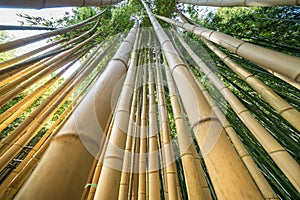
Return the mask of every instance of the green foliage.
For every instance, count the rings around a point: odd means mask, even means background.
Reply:
[[[211,12],[207,14],[205,18],[200,19],[196,12],[192,9],[187,9],[194,21],[208,28],[216,30],[256,44],[288,53],[291,49],[295,52],[300,52],[300,9],[297,7],[231,7],[233,8],[224,7],[218,9],[215,13]],[[295,55],[300,55],[300,54],[294,54]]]

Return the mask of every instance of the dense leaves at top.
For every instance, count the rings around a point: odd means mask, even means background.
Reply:
[[[256,43],[260,45],[275,48],[281,48],[295,52],[300,52],[300,11],[299,7],[239,7],[225,8],[227,7],[219,8],[216,12],[212,12],[200,17],[194,7],[189,7],[188,11],[194,21],[208,28],[216,30],[239,38],[248,41]],[[299,55],[298,53],[293,55]]]

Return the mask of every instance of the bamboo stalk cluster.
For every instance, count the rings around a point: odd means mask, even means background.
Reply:
[[[283,143],[254,116],[243,100],[233,93],[233,89],[225,84],[226,76],[222,74],[217,74],[196,54],[179,33],[170,30],[169,36],[158,22],[146,3],[142,1],[154,29],[141,29],[138,19],[117,50],[112,50],[116,43],[104,42],[93,48],[92,44],[99,33],[89,36],[97,26],[96,16],[76,26],[84,26],[91,22],[95,23],[94,28],[67,42],[62,40],[0,64],[1,92],[0,101],[2,106],[13,102],[18,95],[28,92],[24,98],[0,114],[0,130],[4,131],[39,99],[43,101],[16,128],[0,141],[0,199],[140,199],[275,199],[281,199],[281,193],[300,195],[300,168],[294,154],[300,153],[285,149],[291,142]],[[212,42],[229,49],[233,52],[255,61],[267,68],[275,70],[297,82],[299,59],[285,55],[239,41],[219,32],[157,16],[167,22],[185,29],[201,36],[203,43],[217,55],[232,72],[258,93],[286,123],[291,130],[300,131],[299,123],[300,115],[295,108],[213,44]],[[263,175],[271,169],[289,182],[283,192],[277,190],[281,183],[270,182],[270,177]],[[61,83],[57,81],[83,56],[87,57],[85,61]],[[41,128],[45,127],[63,104],[67,106],[43,135],[39,135]],[[0,46],[3,51],[23,45],[18,40]],[[269,166],[259,163],[258,149],[263,151]],[[232,115],[247,131],[239,131],[236,125],[229,120]],[[220,102],[209,89],[217,89],[225,102]],[[253,49],[271,57],[267,59],[263,56],[252,58]],[[228,1],[202,1],[209,4],[227,5]],[[199,82],[194,70],[206,77],[205,81]],[[54,88],[50,95],[43,99],[43,95],[51,88]],[[181,56],[181,46],[189,54],[185,57]],[[57,46],[52,55],[48,54],[51,46]],[[31,57],[40,52],[46,50],[42,57]],[[238,6],[242,2],[232,1],[230,5]],[[254,5],[252,1],[243,1],[244,5]],[[228,113],[224,113],[224,107],[233,109]],[[188,61],[188,57],[192,58],[195,67]],[[32,42],[38,40],[41,36],[31,38]],[[42,86],[33,87],[42,80]],[[82,88],[75,96],[74,90]],[[73,94],[73,104],[68,103]],[[281,3],[275,0],[272,5]],[[289,66],[282,69],[287,62]],[[266,3],[270,1],[254,1]],[[59,69],[55,75],[49,76]]]

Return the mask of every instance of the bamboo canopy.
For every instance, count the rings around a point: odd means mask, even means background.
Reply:
[[[216,6],[221,7],[240,6],[295,6],[300,5],[300,1],[298,0],[177,0],[177,3],[183,3],[196,5],[205,6]]]
[[[150,8],[153,1],[140,1],[147,12],[131,16],[129,31],[102,39],[105,34],[101,26],[104,11],[80,23],[27,38],[0,44],[1,53],[49,37],[56,37],[64,32],[77,30],[75,36],[52,41],[40,48],[32,48],[29,53],[0,62],[0,199],[66,199],[97,200],[101,199],[138,200],[154,200],[195,199],[199,200],[238,199],[292,200],[300,198],[300,149],[299,145],[300,137],[300,100],[297,96],[300,92],[295,88],[299,83],[299,58],[245,42],[219,32],[200,27],[177,10],[185,24],[162,16],[157,16],[173,28],[163,28]],[[115,4],[122,1],[46,1],[0,2],[7,7],[22,7],[41,8],[67,6],[94,6]],[[299,5],[299,1],[226,1],[196,1],[178,0],[177,3],[213,6],[290,6]],[[199,35],[201,42],[189,37],[185,30]],[[261,66],[248,65],[239,55]],[[151,24],[151,28],[143,28],[144,21]],[[268,80],[276,80],[275,87],[269,84]],[[116,8],[126,5],[121,2]],[[285,81],[274,78],[278,75]],[[261,79],[261,73],[266,80]]]

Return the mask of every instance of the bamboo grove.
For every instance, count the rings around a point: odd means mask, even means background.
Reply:
[[[134,24],[129,31],[109,36],[97,29],[111,8],[102,9],[92,17],[73,25],[56,29],[50,28],[40,34],[0,44],[0,54],[41,40],[52,39],[45,45],[0,63],[0,102],[1,106],[0,121],[0,199],[154,199],[290,199],[300,199],[300,58],[260,46],[196,24],[183,13],[176,9],[177,19],[153,14],[153,1],[147,2],[142,0],[137,2],[144,11],[132,14],[129,24]],[[134,2],[108,1],[20,1],[0,2],[0,6],[39,8],[67,6],[99,6],[119,3],[123,6]],[[252,1],[195,1],[179,0],[175,3],[212,6],[297,6],[300,2],[295,0],[285,1],[270,1],[266,0]],[[145,28],[146,20],[151,26]]]

